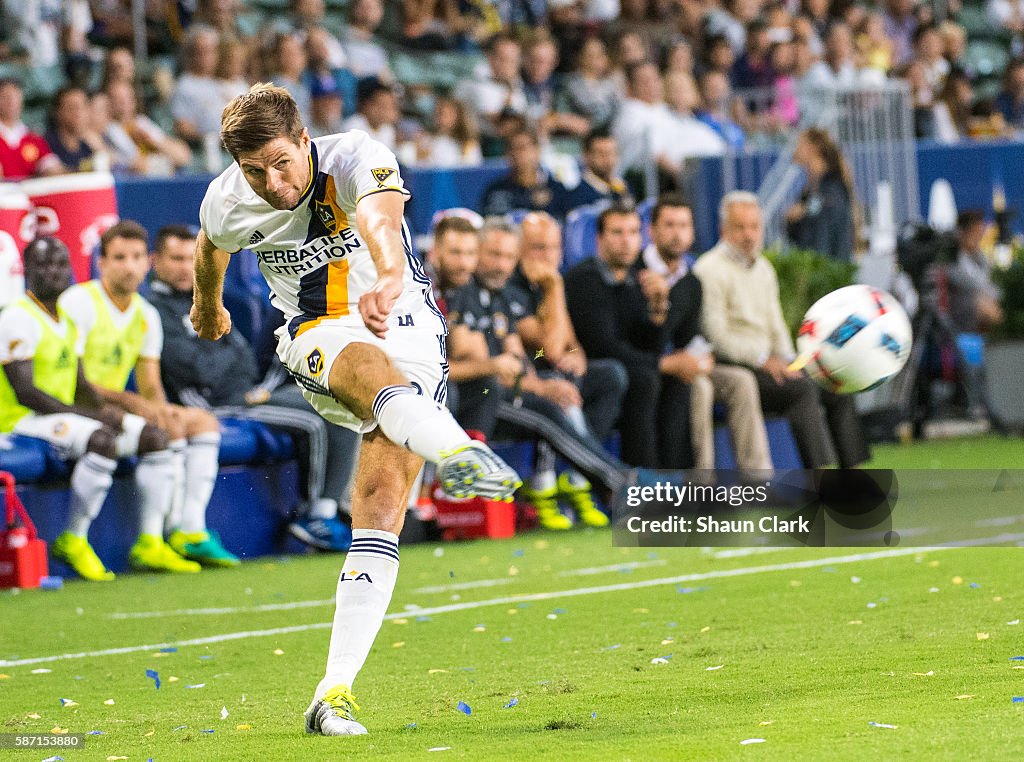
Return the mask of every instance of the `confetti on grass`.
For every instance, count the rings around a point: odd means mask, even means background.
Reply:
[[[503,708],[507,709],[509,708],[513,708],[518,705],[519,701],[518,698],[514,697],[509,700],[509,701]]]
[[[1020,704],[1024,703],[1024,696],[1015,696],[1013,697],[1012,698],[1012,703],[1019,704]]]
[[[471,707],[463,701],[459,701],[457,705],[457,710],[469,716],[473,713],[472,712]]]
[[[160,678],[158,672],[154,670],[147,669],[145,674],[147,678],[154,680],[155,685],[156,689],[159,689],[161,684]]]
[[[767,739],[757,738],[751,738],[743,740],[739,743],[742,745],[749,745],[754,744],[765,743]]]
[[[868,722],[869,726],[887,729],[897,729],[896,725],[875,722],[871,721],[872,722]]]
[[[221,712],[221,721],[226,720],[226,719],[229,715],[229,713],[225,706],[223,706]]]
[[[77,702],[71,699],[64,698],[60,698],[59,700],[62,707],[67,708],[79,706]]]

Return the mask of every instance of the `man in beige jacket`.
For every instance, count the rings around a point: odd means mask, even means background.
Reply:
[[[852,467],[867,460],[869,452],[851,397],[837,395],[821,390],[805,375],[788,367],[795,355],[792,339],[783,318],[775,270],[763,256],[763,220],[757,197],[749,193],[737,191],[726,194],[720,205],[721,241],[699,259],[694,268],[703,290],[702,321],[704,334],[710,342],[719,361],[749,367],[757,378],[763,410],[784,414],[790,422],[805,467],[816,468],[838,462],[842,468]]]

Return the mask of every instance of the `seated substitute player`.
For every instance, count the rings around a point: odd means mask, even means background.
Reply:
[[[139,565],[138,550],[144,536],[156,537],[162,544],[164,513],[174,481],[173,463],[165,432],[105,402],[86,378],[79,356],[81,341],[76,328],[57,300],[71,282],[70,252],[59,239],[46,237],[30,242],[23,255],[28,293],[0,312],[0,359],[4,372],[0,374],[0,431],[44,440],[54,446],[63,458],[77,461],[71,476],[71,501],[67,526],[50,547],[52,556],[69,564],[82,577],[93,582],[114,580],[87,540],[88,531],[111,488],[117,457],[140,455],[134,476],[140,499],[141,539],[130,552],[133,565]],[[199,565],[183,559],[167,547],[165,554],[147,553],[145,567],[178,571],[199,571]]]
[[[161,380],[160,361],[163,339],[161,320],[155,309],[137,293],[150,267],[146,230],[133,221],[122,220],[100,236],[99,279],[72,286],[61,296],[60,303],[75,324],[84,342],[83,359],[86,376],[105,400],[169,432],[176,479],[164,525],[171,532],[166,544],[162,533],[146,534],[145,547],[140,547],[137,560],[141,565],[150,565],[146,558],[173,560],[168,552],[167,544],[180,556],[209,566],[237,566],[240,560],[224,548],[216,533],[206,528],[205,515],[218,473],[220,429],[218,420],[206,411],[168,404]],[[138,394],[125,390],[134,369]]]
[[[522,480],[485,445],[472,440],[443,406],[446,381],[444,350],[446,326],[433,301],[430,283],[414,255],[403,213],[407,196],[394,154],[360,130],[311,140],[291,96],[283,89],[260,82],[228,104],[222,115],[221,138],[235,162],[211,183],[200,209],[202,228],[197,244],[192,322],[201,338],[218,339],[231,329],[230,315],[223,305],[223,282],[230,256],[245,247],[253,252],[272,290],[271,302],[286,315],[277,352],[315,409],[329,421],[363,433],[352,507],[353,540],[337,585],[336,608],[326,669],[306,713],[306,732],[327,735],[355,735],[367,732],[352,716],[357,707],[350,689],[381,626],[398,573],[398,536],[404,520],[409,492],[425,459],[437,464],[440,482],[448,494],[509,500]]]

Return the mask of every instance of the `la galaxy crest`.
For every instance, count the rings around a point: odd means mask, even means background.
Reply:
[[[307,355],[305,359],[308,370],[313,376],[317,376],[322,373],[324,365],[324,360],[322,352],[319,348],[316,348]]]
[[[331,235],[336,235],[339,231],[341,226],[338,221],[332,204],[318,200],[315,203],[315,213],[319,220]]]

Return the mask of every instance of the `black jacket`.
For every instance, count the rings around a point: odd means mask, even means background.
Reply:
[[[822,178],[817,188],[806,190],[801,198],[806,210],[804,216],[787,225],[787,235],[795,247],[807,249],[847,262],[852,260],[854,245],[854,227],[852,201],[840,177],[833,174]]]
[[[176,291],[161,281],[153,279],[148,299],[159,312],[164,332],[164,345],[161,358],[161,376],[169,400],[176,403],[196,404],[188,399],[191,394],[198,393],[210,406],[245,405],[244,394],[255,385],[258,379],[254,354],[243,336],[235,330],[215,342],[200,339],[193,328],[189,316],[192,303],[192,293]]]

